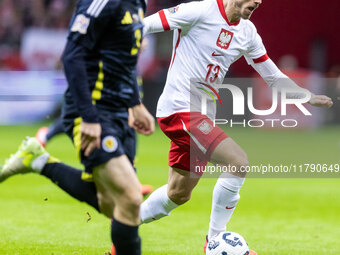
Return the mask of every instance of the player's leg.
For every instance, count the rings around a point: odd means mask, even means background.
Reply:
[[[161,187],[153,192],[146,201],[143,202],[141,208],[141,219],[143,223],[148,223],[166,216],[170,214],[171,211],[180,205],[185,203],[190,199],[192,190],[197,184],[199,180],[199,174],[196,178],[192,177],[196,174],[190,174],[191,163],[190,150],[190,136],[183,128],[183,122],[190,124],[190,113],[178,113],[162,118],[158,118],[158,122],[160,127],[166,136],[167,135],[171,140],[171,144],[169,154],[169,165],[170,167],[168,184]]]
[[[73,197],[79,200],[87,203],[97,210],[99,210],[97,195],[97,191],[94,183],[85,181],[82,178],[83,171],[64,164],[50,155],[39,143],[35,138],[27,138],[22,144],[17,152],[11,156],[2,168],[0,172],[0,182],[1,182],[14,175],[19,174],[23,174],[31,172],[41,174],[47,177],[62,189]]]
[[[47,142],[47,138],[46,137],[49,131],[49,128],[45,126],[41,127],[40,127],[36,133],[35,137],[40,144],[44,147],[45,147]]]
[[[200,159],[207,160],[217,165],[228,166],[233,166],[235,169],[235,174],[223,173],[217,181],[213,193],[213,199],[211,217],[209,228],[209,237],[225,230],[227,223],[232,215],[232,214],[239,199],[239,193],[244,181],[245,173],[240,171],[242,167],[248,166],[248,161],[245,152],[230,138],[219,127],[215,126],[209,118],[199,113],[191,113],[189,122],[186,120],[183,121],[190,133],[191,140],[190,145],[190,150],[191,158],[196,157]],[[196,163],[193,162],[195,168]],[[187,123],[191,124],[189,127]]]
[[[210,237],[226,229],[226,224],[229,220],[239,199],[239,191],[242,186],[244,181],[245,173],[240,171],[242,167],[248,166],[247,156],[243,150],[217,126],[206,116],[199,113],[191,113],[189,117],[189,121],[186,119],[183,121],[190,133],[191,140],[190,143],[190,159],[196,158],[209,161],[217,165],[228,166],[235,168],[235,174],[223,173],[217,181],[215,187],[214,187],[211,217],[209,228],[209,237]],[[198,163],[192,161],[191,167],[195,167]]]
[[[183,170],[176,168],[170,167],[169,171],[168,190],[168,195],[170,199],[174,202],[179,205],[181,205],[189,201],[191,197],[192,192],[198,183],[200,179],[200,176],[196,176],[194,177],[189,171]]]
[[[108,218],[112,220],[113,217],[114,203],[113,199],[111,198],[110,191],[105,188],[101,183],[97,182],[92,182],[96,184],[95,185],[97,193],[98,205],[100,209],[100,212],[106,216]]]
[[[52,162],[46,164],[42,170],[40,174],[48,178],[55,184],[74,198],[82,202],[85,202],[96,209],[97,211],[101,212],[108,217],[104,210],[102,209],[106,207],[102,204],[103,208],[100,207],[98,201],[99,192],[97,190],[95,183],[91,180],[91,176],[80,170],[67,165],[60,162]]]
[[[246,173],[241,171],[241,168],[247,167],[249,165],[246,153],[242,150],[240,146],[230,138],[227,138],[220,142],[212,153],[210,160],[216,164],[226,166],[230,165],[236,169],[236,172],[228,173],[222,173],[218,179],[214,188],[213,195],[212,209],[211,214],[209,228],[208,238],[221,232],[226,230],[226,224],[230,219],[240,198],[239,192],[244,182]]]
[[[49,127],[49,131],[46,136],[47,142],[55,136],[59,134],[64,133],[64,130],[63,121],[61,117],[60,117],[54,121]]]
[[[107,191],[103,187],[99,186],[94,183],[92,175],[80,170],[64,164],[60,163],[51,162],[46,164],[44,168],[42,169],[41,174],[48,178],[59,187],[70,195],[74,198],[82,202],[85,202],[110,219],[112,218],[112,211],[114,206],[112,199],[108,199]]]
[[[141,254],[141,241],[138,232],[138,227],[140,223],[139,211],[142,200],[142,196],[140,190],[140,184],[133,168],[129,160],[125,155],[121,155],[121,156],[113,158],[106,163],[94,169],[93,176],[98,189],[103,189],[108,192],[102,192],[103,197],[99,197],[99,203],[101,204],[103,199],[106,205],[105,200],[112,200],[114,203],[114,207],[112,211],[113,217],[111,233],[112,240],[115,246],[117,255]]]
[[[63,122],[61,117],[60,117],[54,121],[49,127],[41,127],[37,132],[35,137],[41,145],[45,147],[48,141],[58,134],[64,133],[64,131]]]
[[[176,168],[170,167],[169,171],[169,175],[168,184],[165,185],[157,189],[142,203],[141,210],[141,219],[142,223],[148,223],[162,218],[169,215],[172,210],[185,203],[190,200],[192,191],[197,184],[200,178],[193,178],[188,171],[183,170]]]

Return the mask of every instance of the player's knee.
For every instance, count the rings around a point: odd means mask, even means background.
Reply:
[[[230,169],[230,173],[235,174],[238,176],[243,177],[245,177],[249,166],[249,161],[247,156],[246,153],[242,153],[242,154],[236,156],[226,164]]]
[[[130,212],[130,213],[132,216],[133,217],[139,217],[139,214],[140,206],[143,200],[142,194],[140,192],[136,192],[134,193],[126,194],[124,201],[124,206],[123,206],[125,211]]]
[[[191,197],[191,191],[184,189],[169,189],[168,191],[168,195],[171,200],[178,205],[181,205],[189,201]]]
[[[247,170],[249,166],[249,161],[247,156],[245,153],[245,156],[241,157],[236,160],[234,164],[235,164],[235,168],[237,169],[237,172],[240,177],[245,177],[247,172]]]
[[[112,218],[113,214],[114,205],[112,200],[104,196],[102,193],[98,192],[97,195],[98,203],[100,211],[102,214],[109,218]]]
[[[238,169],[245,168],[249,166],[249,162],[248,158],[246,154],[245,154],[241,156],[236,159],[234,163]]]

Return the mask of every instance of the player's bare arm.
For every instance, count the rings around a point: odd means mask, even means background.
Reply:
[[[294,98],[299,98],[304,97],[306,93],[309,93],[311,98],[308,102],[311,106],[329,108],[333,105],[332,99],[327,96],[323,95],[315,95],[310,91],[302,88],[296,84],[296,83],[283,73],[278,68],[271,59],[268,58],[265,62],[257,63],[250,62],[254,69],[258,72],[268,85],[269,87],[278,89],[279,93],[283,89],[289,89],[297,92],[289,93],[287,97]]]

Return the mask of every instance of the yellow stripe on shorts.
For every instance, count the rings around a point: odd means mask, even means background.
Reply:
[[[82,119],[83,118],[79,117],[75,119],[74,120],[73,135],[73,139],[74,145],[76,149],[79,160],[81,160],[81,133],[80,131]]]
[[[93,175],[89,173],[85,172],[82,172],[81,179],[84,181],[89,182],[93,182]]]

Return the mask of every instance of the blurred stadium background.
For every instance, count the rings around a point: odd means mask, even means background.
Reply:
[[[252,18],[266,46],[269,56],[289,74],[304,79],[306,87],[331,96],[335,102],[331,110],[315,112],[314,123],[306,122],[302,130],[291,132],[284,130],[272,131],[234,128],[227,131],[247,152],[252,164],[270,163],[274,164],[315,163],[335,164],[339,162],[340,135],[339,131],[340,105],[336,99],[340,93],[340,23],[337,18],[340,2],[336,0],[321,2],[316,0],[276,1],[264,1]],[[0,163],[16,149],[22,139],[27,135],[33,136],[40,125],[47,125],[59,116],[63,92],[66,87],[60,59],[67,34],[67,28],[76,0],[0,0]],[[339,217],[340,203],[339,179],[252,179],[248,180],[241,193],[242,198],[229,227],[245,236],[249,244],[261,254],[338,254],[339,249],[340,221]],[[108,232],[108,221],[84,204],[77,203],[41,177],[30,175],[11,179],[0,186],[0,254],[102,254],[110,248]],[[214,179],[203,179],[195,191],[191,202],[175,211],[171,217],[153,225],[142,227],[144,254],[202,254],[202,247],[208,224]],[[144,81],[144,104],[155,114],[157,100],[163,88],[171,55],[172,32],[148,36],[149,46],[140,58],[139,71]],[[149,138],[139,137],[138,169],[141,181],[159,187],[167,181],[167,151],[169,144],[167,138],[157,129],[155,134]],[[57,138],[48,145],[48,150],[66,162],[81,168],[74,156],[72,145],[64,135]],[[254,71],[242,59],[233,65],[229,73],[229,78],[256,77]],[[184,1],[149,0],[148,14],[176,5]],[[260,89],[263,85],[249,80],[251,85]],[[257,99],[268,99],[268,95],[260,94]],[[92,219],[87,223],[87,212],[91,213]]]

